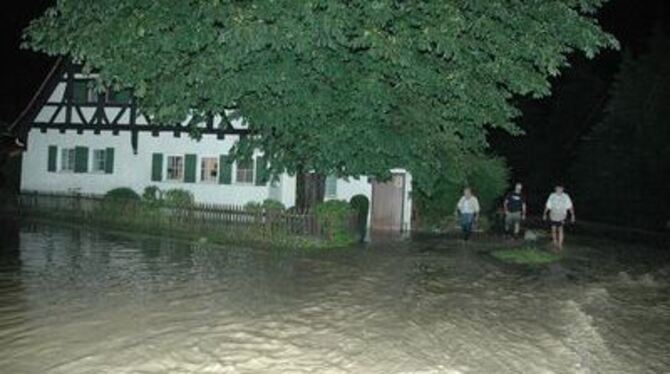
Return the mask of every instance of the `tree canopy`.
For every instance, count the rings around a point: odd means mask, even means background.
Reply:
[[[458,179],[467,155],[485,151],[487,128],[501,128],[514,134],[519,132],[513,121],[518,112],[511,100],[516,94],[540,97],[550,94],[549,78],[567,65],[567,55],[578,50],[591,57],[603,48],[618,46],[616,40],[600,28],[593,14],[607,0],[435,0],[431,1],[375,0],[187,0],[179,1],[103,0],[89,1],[61,0],[27,28],[26,46],[53,55],[66,55],[100,73],[103,84],[133,87],[143,109],[162,124],[183,121],[187,112],[220,113],[227,108],[236,108],[256,135],[243,139],[235,151],[239,158],[249,154],[250,149],[258,148],[267,154],[274,172],[311,170],[324,174],[385,176],[392,167],[409,168],[421,188],[429,188],[444,169]]]

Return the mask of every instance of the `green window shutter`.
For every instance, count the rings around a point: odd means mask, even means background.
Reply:
[[[194,154],[185,154],[185,162],[184,183],[195,183],[196,179],[196,172],[197,156]]]
[[[328,197],[336,197],[337,195],[337,177],[333,175],[330,175],[326,177],[325,184],[325,195]]]
[[[72,101],[75,103],[86,103],[88,100],[88,90],[89,90],[88,86],[89,80],[74,80],[72,88]]]
[[[76,103],[83,103],[85,100],[85,86],[81,84],[83,83],[80,81],[73,81],[72,84],[71,93],[72,97],[72,101]]]
[[[75,160],[74,173],[86,173],[88,170],[88,157],[89,151],[87,147],[75,147]]]
[[[257,186],[261,186],[266,185],[269,179],[269,172],[267,166],[267,159],[264,157],[256,157],[256,168],[255,183]]]
[[[106,148],[105,153],[105,173],[108,174],[112,174],[114,169],[114,148]]]
[[[56,172],[57,168],[57,150],[58,150],[57,146],[49,146],[48,149],[48,169],[47,167],[48,172]]]
[[[232,163],[229,156],[221,155],[219,162],[219,184],[232,184]]]
[[[163,154],[159,153],[153,153],[152,156],[152,168],[151,181],[155,181],[158,182],[162,181],[163,159]]]

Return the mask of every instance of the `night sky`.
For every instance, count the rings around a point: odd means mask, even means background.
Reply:
[[[23,109],[40,84],[54,60],[33,52],[20,49],[22,29],[27,26],[30,20],[40,15],[54,0],[25,0],[18,3],[9,1],[1,2],[0,21],[4,66],[0,88],[0,122],[11,123]],[[658,23],[667,25],[670,18],[669,6],[665,5],[666,0],[612,0],[600,11],[599,18],[604,28],[615,35],[622,43],[623,48],[638,53],[644,50],[644,41]],[[606,77],[611,77],[616,71],[619,60],[619,52],[610,51],[602,54],[588,64],[594,64]],[[561,83],[559,78],[556,84]]]

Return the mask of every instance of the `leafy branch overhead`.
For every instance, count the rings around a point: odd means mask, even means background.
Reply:
[[[602,48],[617,47],[616,39],[601,30],[592,14],[605,0],[438,0],[430,1],[372,0],[194,0],[170,1],[111,0],[81,1],[61,0],[26,30],[26,46],[53,55],[67,55],[99,72],[104,83],[133,87],[144,109],[162,123],[180,122],[192,108],[200,113],[219,113],[225,108],[236,107],[258,136],[247,137],[237,147],[240,156],[257,146],[267,154],[275,171],[313,170],[323,173],[385,175],[391,167],[408,167],[422,188],[429,188],[437,176],[435,171],[450,170],[456,177],[462,169],[462,155],[485,151],[487,127],[500,127],[514,134],[519,132],[512,119],[520,113],[509,101],[515,95],[545,96],[551,93],[549,79],[567,64],[567,55],[578,50],[592,57]]]

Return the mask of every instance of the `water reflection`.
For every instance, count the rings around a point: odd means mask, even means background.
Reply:
[[[213,247],[204,242],[189,243],[145,237],[133,238],[92,231],[39,226],[19,228],[16,224],[2,244],[0,264],[0,373],[282,373],[607,373],[668,372],[670,365],[666,353],[670,342],[670,301],[668,293],[668,255],[608,242],[584,240],[561,263],[535,270],[503,266],[483,254],[487,244],[465,246],[456,242],[434,238],[411,241],[393,241],[368,247],[334,251],[275,251]]]
[[[20,345],[23,338],[20,334],[26,324],[26,317],[28,309],[26,301],[24,297],[25,293],[23,286],[21,274],[21,269],[22,265],[20,256],[19,245],[20,238],[19,231],[20,229],[18,223],[13,221],[0,219],[0,270],[0,347],[12,345]]]

